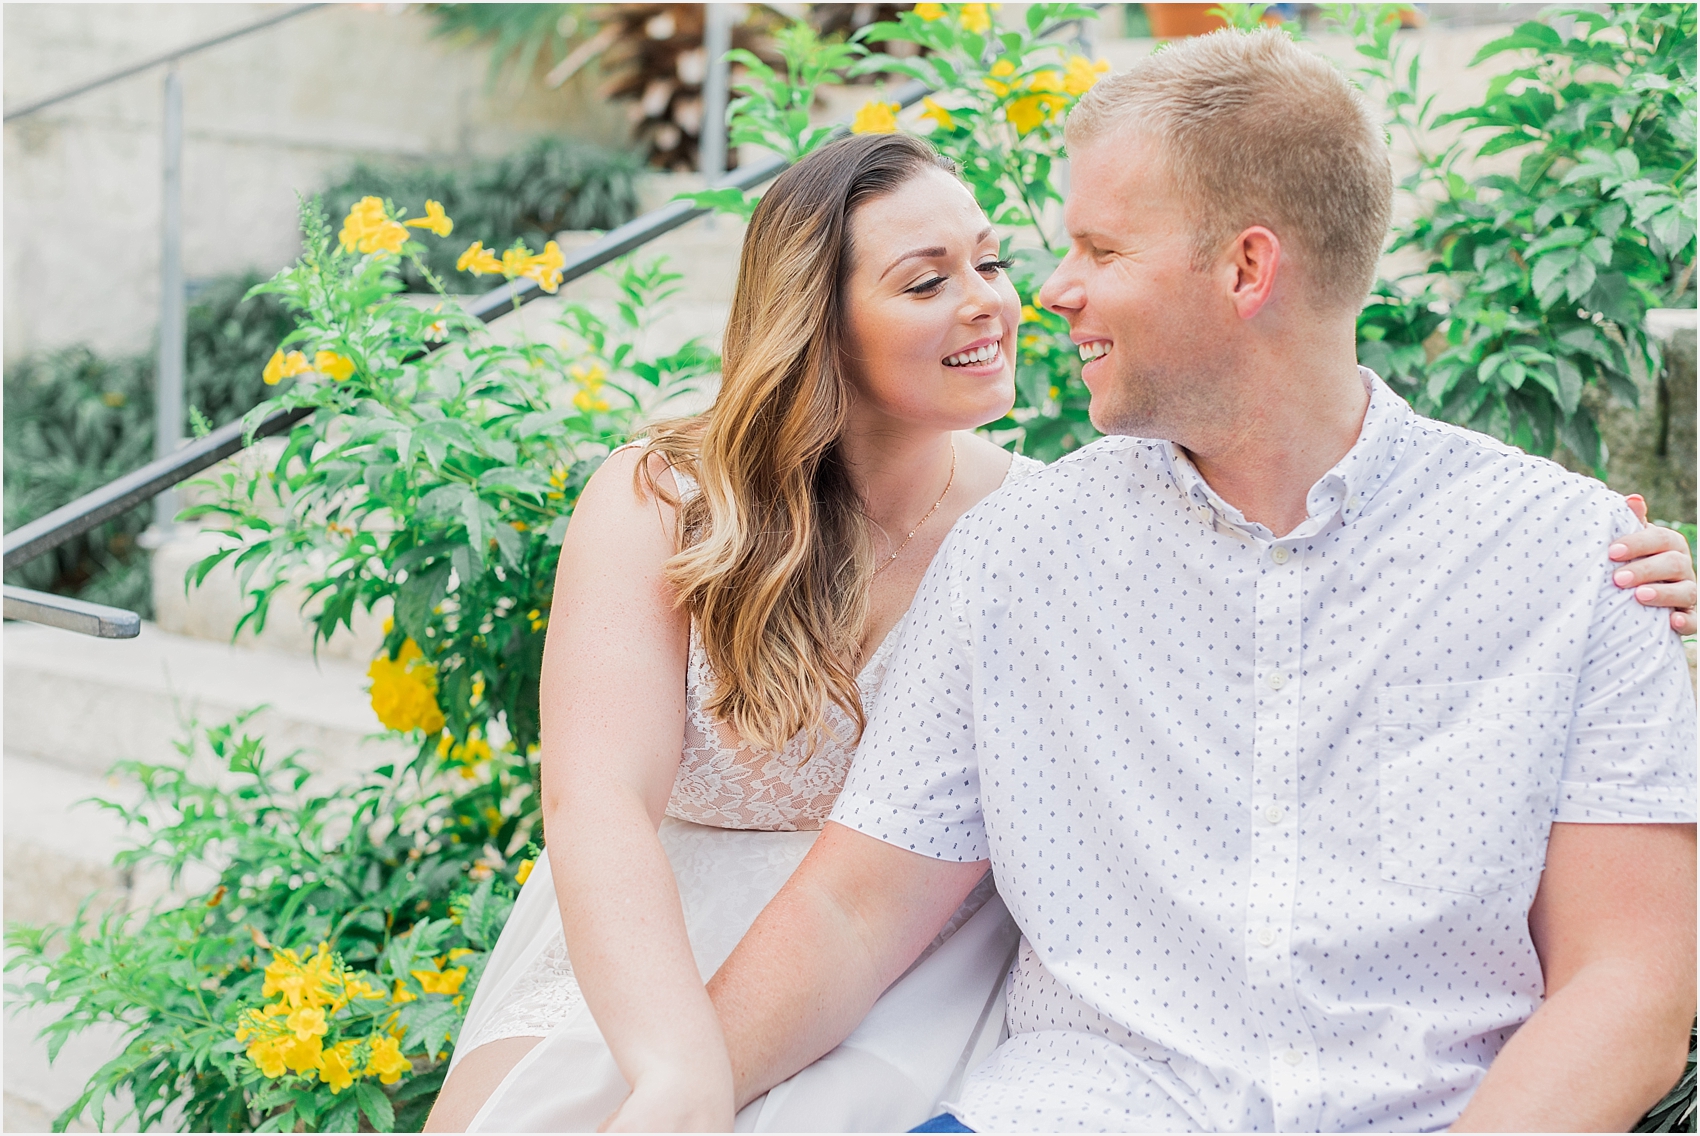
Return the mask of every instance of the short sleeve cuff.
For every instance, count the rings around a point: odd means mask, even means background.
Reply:
[[[1558,823],[1586,823],[1631,824],[1635,823],[1678,824],[1696,822],[1696,801],[1692,787],[1686,790],[1672,789],[1656,792],[1643,788],[1605,783],[1586,783],[1563,781],[1560,785],[1559,801],[1554,821]]]
[[[923,815],[893,806],[889,801],[877,801],[863,794],[847,790],[838,797],[830,818],[834,822],[887,843],[937,860],[967,863],[990,859],[983,826],[979,821],[933,814]]]

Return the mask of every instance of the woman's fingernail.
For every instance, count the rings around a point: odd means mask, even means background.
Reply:
[[[1626,545],[1619,543],[1614,543],[1608,548],[1608,557],[1615,560],[1621,559],[1627,556],[1628,550]]]
[[[1613,577],[1614,583],[1621,587],[1628,586],[1634,582],[1634,574],[1631,570],[1624,568],[1614,573]]]
[[[1635,595],[1637,600],[1644,603],[1649,603],[1656,599],[1657,594],[1656,589],[1651,586],[1644,585],[1636,588]]]

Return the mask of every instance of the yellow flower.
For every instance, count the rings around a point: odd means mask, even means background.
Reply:
[[[476,705],[482,698],[486,685],[482,676],[478,675],[473,678],[469,701],[471,704]]]
[[[1016,128],[1018,135],[1025,135],[1043,123],[1048,116],[1047,106],[1043,96],[1024,96],[1012,102],[1005,108],[1005,117]]]
[[[283,1056],[279,1049],[281,1039],[267,1038],[251,1043],[247,1049],[247,1055],[267,1078],[277,1078],[283,1076],[288,1069]]]
[[[1058,93],[1064,93],[1064,76],[1054,69],[1045,69],[1034,74],[1027,82],[1027,89],[1037,92]]]
[[[576,364],[570,368],[568,374],[581,388],[573,397],[574,406],[583,411],[608,411],[611,405],[599,393],[601,387],[606,384],[607,374],[601,364]]]
[[[435,671],[413,640],[407,639],[393,661],[384,653],[372,661],[367,676],[372,680],[371,703],[381,722],[389,729],[405,732],[418,728],[430,733],[440,732],[446,723],[435,698],[437,687]]]
[[[1007,95],[1011,89],[1011,84],[999,81],[1015,74],[1016,68],[1013,62],[1006,59],[998,59],[989,72],[989,76],[983,81],[985,85],[1000,97]]]
[[[485,250],[479,240],[470,245],[456,262],[457,271],[468,271],[476,275],[502,272],[502,263],[490,250]]]
[[[899,108],[898,103],[870,100],[857,111],[851,127],[852,134],[889,134],[897,131],[896,115]]]
[[[1041,314],[1037,308],[1031,305],[1023,305],[1021,309],[1021,319],[1023,323],[1039,322],[1041,319]]]
[[[518,277],[522,274],[531,258],[529,251],[522,245],[518,245],[505,251],[501,257],[501,268],[502,274],[510,279]]]
[[[339,234],[339,241],[344,249],[368,254],[376,252],[397,253],[409,238],[405,228],[387,216],[382,199],[368,195],[351,209]]]
[[[312,1036],[305,1041],[291,1036],[280,1043],[279,1048],[288,1069],[298,1075],[319,1069],[323,1061],[322,1040],[317,1036]]]
[[[414,970],[410,972],[420,984],[424,992],[451,995],[457,994],[468,973],[468,968],[463,966],[441,971],[421,970]]]
[[[547,621],[542,614],[541,609],[532,609],[527,614],[527,618],[530,623],[530,629],[534,632],[540,630],[545,626]]]
[[[305,1006],[296,1010],[288,1016],[285,1023],[298,1039],[304,1041],[315,1036],[321,1036],[327,1032],[328,1024],[323,1008]]]
[[[534,861],[531,859],[526,859],[521,861],[515,875],[515,882],[520,885],[524,885],[532,871],[534,866]]]
[[[469,763],[477,763],[491,760],[493,756],[493,749],[485,739],[477,737],[471,737],[462,748],[462,759]]]
[[[335,381],[344,381],[354,373],[355,365],[351,358],[332,351],[318,351],[314,357],[313,369]]]
[[[337,1094],[351,1086],[354,1081],[354,1076],[348,1064],[353,1046],[353,1042],[343,1042],[323,1054],[319,1071],[319,1079],[329,1086],[332,1094]]]
[[[916,3],[913,9],[915,15],[924,21],[934,21],[943,17],[946,13],[942,4],[936,3]]]
[[[948,130],[954,127],[954,121],[949,110],[930,97],[925,97],[923,101],[924,110],[921,118],[933,120],[940,128]]]
[[[277,385],[280,381],[312,370],[303,353],[294,350],[286,355],[281,348],[276,350],[264,368],[262,379],[268,385]]]
[[[1101,76],[1109,72],[1111,66],[1107,60],[1101,58],[1095,63],[1083,56],[1073,55],[1067,62],[1064,73],[1064,86],[1067,93],[1077,98],[1093,87]]]
[[[558,289],[564,265],[564,258],[556,242],[552,240],[546,243],[542,253],[527,258],[518,275],[535,280],[545,292],[553,293]]]
[[[453,231],[453,220],[447,217],[442,205],[434,200],[427,200],[425,204],[426,216],[419,218],[415,218],[404,222],[405,226],[424,228],[441,237],[448,237]]]
[[[989,10],[991,6],[985,3],[969,3],[962,6],[960,17],[961,26],[964,30],[977,35],[983,35],[989,30],[991,23]]]
[[[392,1002],[398,1005],[417,1000],[417,995],[406,989],[403,980],[396,980],[395,990],[391,998]]]
[[[377,1073],[382,1084],[395,1084],[404,1072],[410,1072],[412,1068],[411,1064],[401,1053],[397,1038],[386,1036],[373,1040],[366,1068],[368,1073]]]

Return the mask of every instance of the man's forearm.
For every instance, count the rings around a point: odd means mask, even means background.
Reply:
[[[986,862],[942,862],[888,844],[837,824],[828,823],[813,849],[709,983],[709,993],[720,1018],[733,1072],[736,1106],[740,1107],[827,1053],[853,1031],[883,991],[919,955],[986,872]]]
[[[1631,960],[1603,960],[1578,973],[1531,1017],[1506,1044],[1453,1129],[1463,1131],[1626,1131],[1677,1082],[1684,1066],[1694,1006],[1672,996],[1671,987]]]
[[[864,936],[851,917],[818,888],[793,882],[773,901],[736,950],[709,983],[709,993],[720,1018],[732,1064],[737,1109],[828,1052],[857,1026],[884,987]]]

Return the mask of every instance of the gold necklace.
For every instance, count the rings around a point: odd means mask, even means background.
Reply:
[[[950,471],[946,486],[938,498],[922,518],[909,531],[906,538],[889,557],[875,568],[873,575],[877,575],[897,559],[899,555],[913,539],[918,531],[937,510],[952,486],[956,470],[957,452],[952,440],[951,447],[952,458]]]

